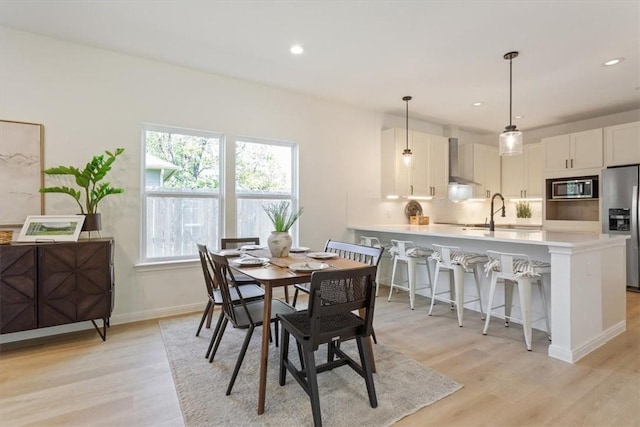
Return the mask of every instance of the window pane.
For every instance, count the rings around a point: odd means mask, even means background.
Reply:
[[[218,222],[219,203],[217,198],[187,198],[165,197],[148,197],[146,217],[147,221],[146,238],[146,258],[183,257],[198,255],[196,243],[204,243],[210,248],[218,248]]]
[[[241,141],[236,141],[236,192],[240,194],[245,193],[292,194],[292,146]]]
[[[259,236],[262,245],[266,245],[268,237],[273,229],[273,225],[266,214],[262,206],[279,201],[275,201],[271,199],[239,199],[237,203],[237,224],[238,236],[250,237]],[[292,228],[291,232],[295,231]]]

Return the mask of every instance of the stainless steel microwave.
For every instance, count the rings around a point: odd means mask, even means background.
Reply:
[[[552,182],[552,198],[557,199],[592,198],[597,198],[598,186],[597,179],[588,178],[590,179],[581,179],[557,181]]]

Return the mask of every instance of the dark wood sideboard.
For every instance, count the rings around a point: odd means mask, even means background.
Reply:
[[[15,243],[8,245],[0,245],[0,334],[15,332],[86,321],[91,321],[103,340],[106,340],[106,333],[114,302],[114,267],[113,258],[114,240],[109,238],[101,238],[71,242],[49,243]],[[94,321],[102,319],[102,331]]]

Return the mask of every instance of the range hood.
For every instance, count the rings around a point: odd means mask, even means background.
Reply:
[[[457,202],[466,200],[473,197],[473,190],[472,185],[480,185],[478,183],[466,178],[462,177],[459,170],[459,163],[458,142],[458,138],[449,138],[449,177],[448,196],[451,201]]]

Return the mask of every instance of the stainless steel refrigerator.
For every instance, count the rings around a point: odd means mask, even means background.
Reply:
[[[639,228],[640,210],[639,206],[640,188],[640,165],[631,165],[629,166],[615,167],[604,169],[602,175],[602,213],[603,217],[602,226],[603,233],[609,234],[626,235],[630,236],[626,245],[627,290],[640,291],[640,256],[639,252],[640,234]]]

